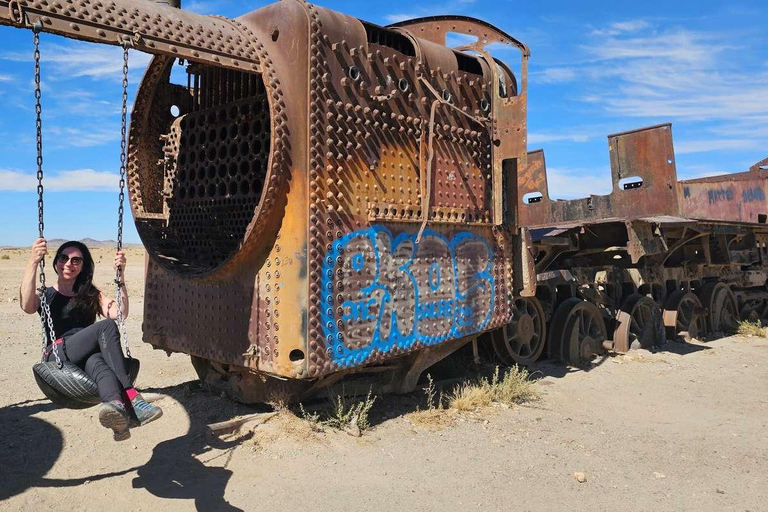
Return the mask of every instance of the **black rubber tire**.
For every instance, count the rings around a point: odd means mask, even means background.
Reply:
[[[96,384],[80,367],[70,362],[63,362],[63,368],[59,369],[56,362],[43,362],[33,365],[33,375],[40,389],[46,397],[59,407],[71,409],[84,409],[97,405],[101,402]],[[131,380],[135,383],[140,367],[139,359],[126,359]]]

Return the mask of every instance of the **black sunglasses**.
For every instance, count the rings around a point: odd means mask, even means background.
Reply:
[[[58,263],[65,264],[69,261],[71,261],[72,265],[77,266],[81,265],[83,262],[83,258],[78,256],[74,256],[70,258],[67,254],[60,254],[58,258]]]

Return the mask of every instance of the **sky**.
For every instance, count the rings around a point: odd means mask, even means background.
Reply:
[[[668,122],[672,123],[679,180],[745,170],[768,155],[768,8],[767,2],[655,1],[624,3],[593,1],[446,0],[369,2],[328,0],[320,5],[381,25],[410,18],[444,14],[472,16],[494,24],[530,47],[528,116],[529,150],[545,148],[551,197],[570,198],[611,192],[607,134]],[[117,227],[122,49],[41,35],[45,192],[45,233],[48,238],[115,240]],[[37,219],[34,84],[31,31],[0,27],[0,245],[28,246],[37,236]],[[270,2],[226,0],[192,0],[182,6],[198,13],[236,17]],[[133,98],[150,56],[131,50],[129,101]],[[125,242],[140,243],[126,203]],[[494,55],[517,66],[518,53],[498,48]]]

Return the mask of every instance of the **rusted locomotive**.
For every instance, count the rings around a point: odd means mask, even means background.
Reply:
[[[542,151],[530,152],[527,167],[520,172],[520,225],[531,230],[538,281],[536,297],[549,321],[549,353],[573,365],[582,365],[608,349],[623,352],[636,347],[649,347],[680,336],[694,337],[717,332],[735,332],[739,320],[768,321],[768,203],[766,197],[768,182],[768,159],[757,163],[747,172],[683,181],[677,181],[670,124],[609,136],[609,143],[613,193],[568,201],[549,199],[544,156]]]
[[[128,151],[128,183],[133,217],[147,252],[143,339],[158,349],[189,354],[200,376],[246,402],[265,401],[276,393],[295,398],[311,394],[354,372],[380,375],[390,391],[411,391],[423,369],[481,335],[488,335],[497,354],[509,362],[532,363],[547,347],[547,320],[551,318],[550,353],[576,365],[608,346],[620,351],[662,336],[658,304],[675,304],[671,327],[682,322],[690,333],[706,315],[713,330],[737,317],[763,314],[765,239],[764,188],[752,190],[760,200],[739,210],[740,218],[710,216],[707,181],[676,182],[669,126],[611,137],[616,192],[609,196],[567,202],[549,201],[542,153],[526,154],[527,46],[483,21],[449,16],[418,19],[383,27],[297,0],[282,0],[236,19],[203,16],[145,0],[0,0],[0,24],[29,27],[92,42],[127,45],[154,55],[139,88],[131,117]],[[491,44],[511,45],[520,52],[519,75],[488,52]],[[764,185],[759,169],[734,180],[730,198]],[[452,33],[469,42],[453,49],[446,44]],[[641,332],[626,326],[647,319]],[[622,179],[641,176],[625,188]],[[735,297],[727,284],[739,285]]]
[[[285,0],[235,19],[203,16],[142,0],[0,0],[0,21],[26,27],[39,20],[44,31],[107,44],[129,43],[136,49],[155,54],[140,85],[131,117],[128,153],[128,183],[134,220],[147,252],[143,340],[159,349],[190,354],[201,377],[221,384],[243,401],[262,401],[275,391],[297,396],[326,385],[353,371],[390,372],[390,390],[412,389],[422,369],[483,332],[503,328],[513,321],[513,296],[533,292],[532,265],[516,247],[516,170],[526,162],[526,102],[527,46],[489,24],[465,17],[442,17],[414,20],[382,27],[300,1]],[[520,51],[520,76],[487,52],[489,44],[508,44]],[[470,42],[456,49],[445,45],[448,34],[462,34]],[[176,79],[179,64],[187,75]]]

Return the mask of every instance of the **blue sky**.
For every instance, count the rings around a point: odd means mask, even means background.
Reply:
[[[553,197],[571,198],[610,191],[607,134],[672,121],[679,179],[745,170],[768,153],[768,5],[763,1],[734,3],[699,1],[613,3],[593,1],[522,2],[506,0],[448,0],[444,2],[370,2],[329,0],[321,5],[382,25],[412,17],[442,14],[467,15],[490,21],[531,47],[529,87],[529,149],[545,148],[549,170],[550,192]],[[81,43],[46,34],[42,35],[44,136],[46,183],[46,237],[115,239],[119,151],[121,49]],[[0,26],[0,245],[29,245],[37,235],[32,38],[30,32]],[[202,13],[235,17],[267,3],[228,0],[186,1],[185,8]],[[130,97],[131,101],[149,57],[132,51]],[[131,221],[126,223],[125,241],[140,242]],[[496,55],[511,63],[518,63],[516,53],[499,50]]]

